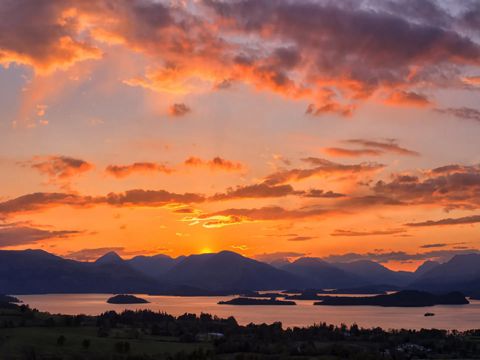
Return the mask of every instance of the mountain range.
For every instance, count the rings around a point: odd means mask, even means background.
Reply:
[[[217,253],[183,256],[174,259],[166,255],[138,256],[126,261],[114,252],[107,253],[94,262],[82,262],[63,258],[41,250],[26,250],[18,251],[6,250],[0,252],[0,293],[9,294],[76,293],[139,293],[181,295],[215,295],[232,294],[255,290],[304,289],[352,289],[356,288],[387,289],[411,289],[436,292],[460,291],[468,295],[479,297],[480,293],[480,254],[457,255],[447,262],[442,264],[430,261],[425,262],[415,272],[393,271],[378,263],[364,260],[346,263],[330,263],[319,258],[303,257],[295,261],[272,265],[242,256],[234,252],[224,251]]]

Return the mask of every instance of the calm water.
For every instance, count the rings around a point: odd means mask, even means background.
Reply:
[[[121,305],[107,304],[106,300],[112,295],[106,294],[51,294],[47,295],[21,295],[17,297],[34,308],[52,313],[96,315],[108,310],[121,311],[125,309],[150,309],[156,311],[163,311],[173,315],[180,315],[186,312],[199,314],[203,312],[212,314],[222,317],[234,316],[240,324],[257,323],[271,323],[277,321],[281,321],[285,327],[294,326],[306,326],[322,322],[338,325],[342,323],[349,325],[355,323],[363,327],[381,327],[385,329],[404,328],[412,329],[429,328],[452,329],[463,330],[480,328],[480,301],[471,301],[470,305],[454,306],[440,306],[420,308],[394,308],[341,306],[343,307],[327,306],[313,306],[313,301],[297,301],[297,306],[243,306],[217,305],[217,301],[229,299],[232,297],[183,297],[138,295],[148,300],[151,304]],[[432,312],[437,315],[433,317],[424,317],[425,312]]]

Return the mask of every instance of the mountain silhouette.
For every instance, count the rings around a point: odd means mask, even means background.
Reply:
[[[447,262],[434,267],[425,273],[412,283],[410,287],[417,289],[423,289],[436,292],[443,291],[461,291],[468,295],[475,293],[480,295],[480,254],[468,254],[464,255],[457,255]]]
[[[2,250],[0,254],[0,293],[9,294],[80,293],[144,293],[187,296],[231,294],[254,290],[315,289],[365,289],[379,288],[380,284],[382,289],[411,289],[435,292],[461,291],[467,295],[480,296],[480,254],[458,255],[445,263],[426,262],[413,273],[392,271],[377,263],[370,261],[358,261],[350,263],[329,263],[317,258],[302,257],[291,263],[283,264],[280,269],[265,263],[245,257],[239,254],[229,251],[172,258],[165,255],[138,256],[126,261],[114,252],[105,254],[94,262],[82,262],[63,258],[41,250]]]
[[[440,265],[440,263],[435,261],[430,261],[428,260],[418,267],[414,273],[415,276],[418,277],[422,276],[435,268]]]
[[[306,279],[311,287],[318,288],[327,288],[350,287],[364,284],[364,282],[358,277],[334,266],[318,258],[312,258],[304,257],[298,259],[295,261],[281,267],[281,269]]]
[[[183,285],[196,286],[208,290],[223,290],[227,289],[238,290],[268,290],[283,289],[294,286],[301,285],[306,285],[306,282],[301,278],[282,270],[277,269],[272,266],[249,258],[244,257],[236,253],[228,251],[223,251],[218,253],[187,256],[166,273],[164,278],[174,283]]]
[[[119,264],[124,262],[124,261],[116,252],[112,251],[105,254],[96,260],[95,263],[100,265],[107,264]]]
[[[79,262],[72,260],[64,259],[41,250],[27,250],[23,251],[0,251],[0,293],[21,294],[66,293],[92,293],[105,292],[109,293],[128,292],[144,292],[160,286],[159,282],[143,275],[125,264],[117,263],[93,263]]]
[[[372,284],[389,284],[399,286],[405,286],[413,280],[413,274],[408,272],[398,271],[400,272],[393,271],[380,264],[373,261],[365,260],[361,260],[348,263],[333,263],[334,266],[347,272],[356,275],[361,278],[366,282]]]
[[[138,271],[142,272],[144,274],[152,277],[158,279],[162,276],[169,270],[178,263],[186,257],[172,258],[166,255],[160,254],[153,256],[137,256],[127,261],[130,266]]]

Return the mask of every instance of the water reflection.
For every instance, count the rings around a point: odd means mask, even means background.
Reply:
[[[313,306],[313,301],[297,301],[297,306],[241,306],[217,305],[218,301],[230,299],[232,297],[184,297],[137,295],[148,300],[150,304],[118,305],[105,303],[112,294],[51,294],[47,295],[21,295],[17,297],[34,308],[52,313],[96,315],[109,310],[121,311],[125,309],[149,309],[155,311],[163,311],[173,315],[180,315],[186,312],[200,314],[201,312],[213,314],[222,317],[234,316],[240,324],[257,323],[271,323],[277,321],[281,321],[285,327],[294,326],[306,326],[322,322],[338,325],[342,323],[349,325],[355,323],[363,327],[381,327],[385,329],[402,328],[414,329],[427,328],[434,328],[463,330],[480,328],[480,301],[471,301],[470,305],[457,306],[451,305],[417,308],[396,308],[341,306]],[[424,317],[425,312],[435,313],[435,317]]]

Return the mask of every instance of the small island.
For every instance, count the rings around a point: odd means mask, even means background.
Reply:
[[[324,299],[325,296],[319,296],[318,294],[318,290],[306,290],[299,294],[295,294],[287,295],[286,294],[285,299],[290,300],[320,300]]]
[[[285,301],[273,299],[259,299],[243,297],[239,297],[226,301],[222,301],[218,302],[218,304],[223,305],[296,305],[296,303],[292,301]]]
[[[7,304],[11,303],[15,304],[16,303],[22,303],[22,301],[17,298],[13,296],[8,295],[0,294],[0,303],[7,303]]]
[[[439,305],[462,305],[469,304],[469,302],[462,293],[457,292],[453,292],[446,294],[437,295],[426,292],[413,290],[405,290],[392,294],[367,297],[326,297],[323,301],[314,303],[314,305],[335,306],[371,306],[394,307],[425,307]]]
[[[107,303],[112,304],[143,304],[148,303],[150,302],[146,300],[132,295],[120,294],[121,295],[116,295],[112,297],[110,297],[107,301]]]

